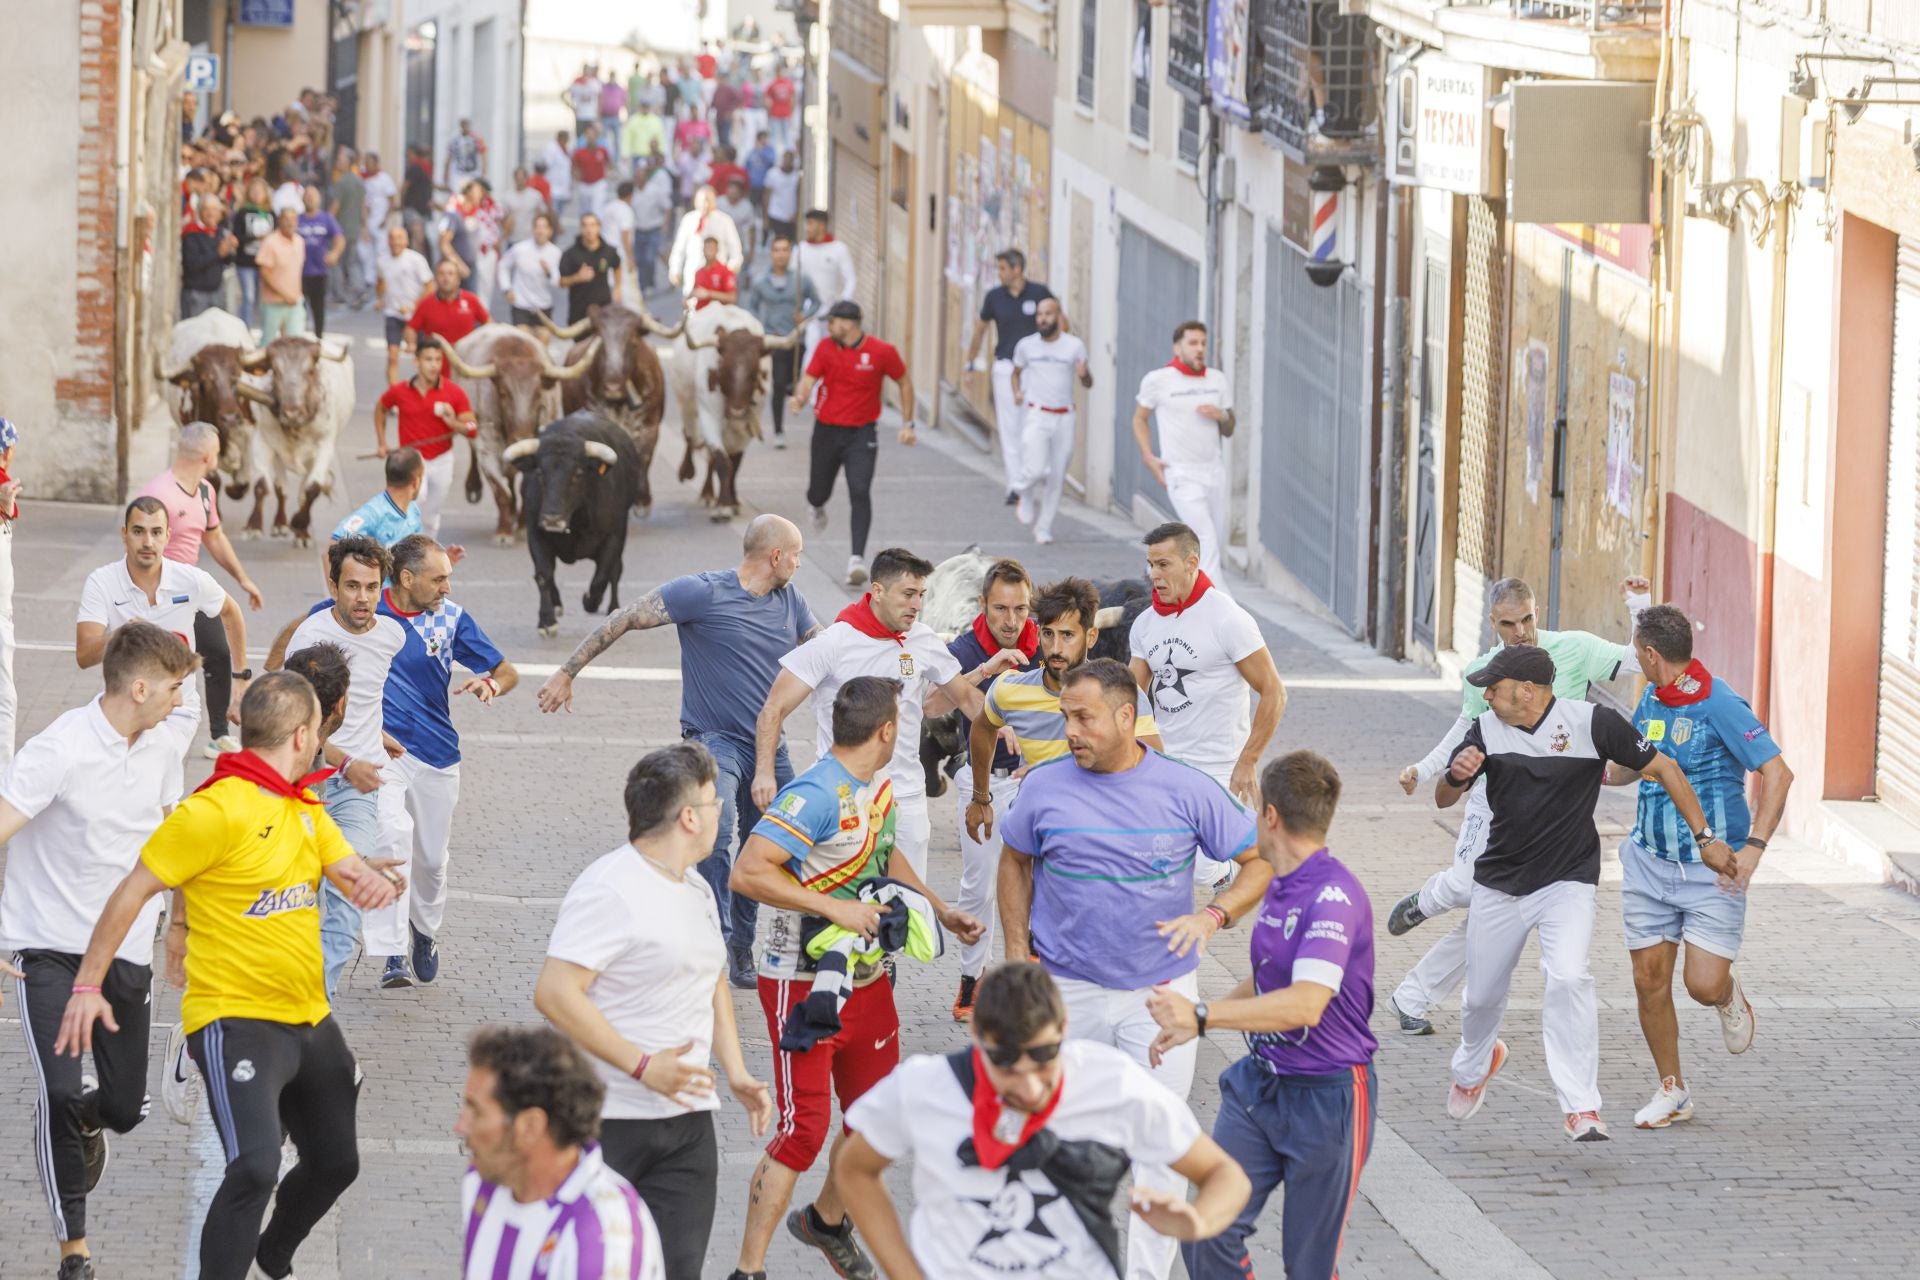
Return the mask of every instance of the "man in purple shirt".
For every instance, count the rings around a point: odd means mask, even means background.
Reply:
[[[1003,819],[998,902],[1008,961],[1022,963],[1035,956],[1054,977],[1066,1002],[1069,1037],[1095,1040],[1126,1051],[1183,1100],[1189,1091],[1198,1048],[1189,1044],[1150,1062],[1148,1050],[1158,1030],[1149,1010],[1149,994],[1162,984],[1193,999],[1200,953],[1209,937],[1261,901],[1273,872],[1258,855],[1252,818],[1208,775],[1139,744],[1134,729],[1139,690],[1125,664],[1098,658],[1073,669],[1062,680],[1060,704],[1071,761],[1062,756],[1029,770],[1011,812]],[[1129,1225],[1129,1275],[1168,1275],[1177,1245],[1136,1218]],[[1193,911],[1195,852],[1241,867],[1231,884],[1200,910]],[[1136,1165],[1135,1182],[1186,1197],[1186,1180],[1165,1166]]]
[[[1150,1051],[1156,1061],[1193,1043],[1210,1027],[1243,1032],[1251,1052],[1223,1073],[1214,1139],[1246,1170],[1254,1191],[1234,1224],[1215,1238],[1181,1246],[1191,1280],[1245,1277],[1246,1240],[1272,1191],[1283,1184],[1282,1253],[1288,1280],[1332,1280],[1351,1205],[1370,1149],[1377,1089],[1371,1062],[1378,1045],[1369,1025],[1375,997],[1371,903],[1355,875],[1327,851],[1326,839],[1342,785],[1331,763],[1314,753],[1298,750],[1267,765],[1261,778],[1260,855],[1274,873],[1249,940],[1253,975],[1211,1006],[1168,988],[1153,992],[1147,1004],[1161,1030]]]

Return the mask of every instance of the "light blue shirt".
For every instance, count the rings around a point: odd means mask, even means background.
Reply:
[[[330,534],[333,540],[354,536],[370,536],[387,548],[413,534],[422,532],[422,523],[417,502],[411,503],[403,513],[384,490],[341,521]]]

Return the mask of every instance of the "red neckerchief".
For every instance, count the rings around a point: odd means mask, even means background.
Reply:
[[[1660,703],[1669,707],[1685,706],[1700,702],[1709,696],[1712,688],[1712,678],[1708,671],[1698,659],[1694,659],[1680,676],[1670,685],[1656,688],[1653,693]]]
[[[990,1170],[998,1169],[1042,1129],[1056,1109],[1064,1092],[1064,1072],[1047,1102],[1040,1110],[1027,1116],[1017,1139],[1011,1143],[1002,1142],[996,1135],[995,1130],[1003,1108],[1000,1098],[989,1080],[984,1059],[977,1046],[972,1051],[974,1072],[972,1129],[975,1151],[981,1167]]]
[[[806,242],[816,244],[826,244],[835,242],[832,233],[825,233],[819,240]]]
[[[201,223],[195,218],[185,223],[181,228],[181,236],[194,233],[211,235],[215,234],[215,229]]]
[[[1199,371],[1195,371],[1182,360],[1176,358],[1169,361],[1169,367],[1177,370],[1186,376],[1198,378],[1204,377],[1207,371],[1204,365]]]
[[[1168,604],[1162,601],[1156,590],[1152,595],[1152,606],[1155,612],[1162,616],[1177,616],[1197,602],[1213,585],[1203,569],[1197,573],[1193,587],[1185,600],[1175,604]]]
[[[0,466],[0,485],[11,483],[12,478],[3,466]],[[7,516],[12,519],[17,519],[19,514],[19,506],[16,499],[11,510]]]
[[[997,653],[1004,647],[992,633],[982,612],[973,620],[972,631],[976,640],[989,657]],[[1025,659],[1030,661],[1037,651],[1038,641],[1037,624],[1029,617],[1024,623],[1014,647],[1020,651]]]
[[[870,605],[871,595],[863,595],[860,599],[845,607],[836,617],[836,621],[844,621],[862,634],[877,639],[889,639],[903,646],[906,633],[888,628],[875,615]]]
[[[275,794],[311,805],[322,804],[306,789],[327,780],[337,772],[334,768],[323,768],[306,775],[297,782],[291,782],[251,750],[242,749],[221,754],[210,777],[196,788],[196,793],[226,778],[236,778],[253,783]]]

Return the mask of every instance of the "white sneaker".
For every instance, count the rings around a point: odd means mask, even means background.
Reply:
[[[1496,1040],[1487,1075],[1477,1084],[1469,1088],[1453,1082],[1450,1086],[1447,1106],[1448,1116],[1457,1121],[1464,1121],[1477,1113],[1484,1101],[1487,1086],[1504,1065],[1509,1053],[1503,1040]]]
[[[1715,1009],[1721,1023],[1724,1043],[1731,1054],[1741,1054],[1752,1046],[1756,1029],[1754,1012],[1745,994],[1737,969],[1730,967],[1732,990],[1728,1003]]]
[[[255,1260],[250,1266],[247,1276],[247,1280],[273,1280]],[[295,1280],[294,1274],[290,1272],[281,1280]]]
[[[828,527],[828,512],[824,506],[814,506],[812,510],[812,527],[816,532],[823,531]]]
[[[857,587],[865,584],[868,578],[868,571],[862,556],[855,555],[850,557],[845,581],[848,586]]]
[[[1596,1110],[1568,1114],[1565,1123],[1565,1131],[1572,1141],[1580,1142],[1610,1141],[1610,1134],[1606,1125]]]
[[[240,750],[240,742],[230,734],[227,734],[208,742],[202,749],[203,756],[208,759],[217,759],[223,754]]]
[[[1026,490],[1021,490],[1018,494],[1016,505],[1016,517],[1024,525],[1031,525],[1035,518],[1034,505]]]
[[[1662,1078],[1660,1087],[1653,1095],[1649,1103],[1635,1114],[1634,1121],[1638,1129],[1662,1129],[1673,1123],[1689,1120],[1694,1115],[1689,1092],[1678,1084],[1673,1076]]]
[[[179,1124],[190,1124],[198,1105],[201,1077],[188,1051],[187,1038],[181,1023],[175,1022],[169,1030],[161,1077],[163,1105],[171,1118]]]

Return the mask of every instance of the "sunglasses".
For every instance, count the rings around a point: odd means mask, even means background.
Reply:
[[[992,1065],[1001,1069],[1013,1069],[1024,1056],[1037,1066],[1044,1066],[1054,1061],[1062,1050],[1063,1041],[1027,1045],[993,1046],[979,1045],[982,1055]]]

